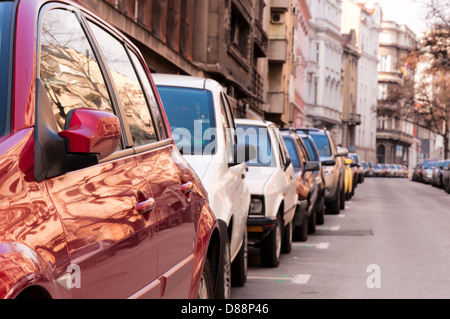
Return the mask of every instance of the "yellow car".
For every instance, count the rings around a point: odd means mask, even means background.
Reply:
[[[351,166],[353,162],[352,159],[348,158],[345,158],[345,199],[348,200],[352,197],[353,191],[353,171]]]

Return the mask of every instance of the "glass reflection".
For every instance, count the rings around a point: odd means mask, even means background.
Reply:
[[[111,101],[101,72],[91,47],[74,13],[58,9],[46,13],[43,19],[40,43],[41,43],[40,78],[46,89],[51,102],[56,121],[60,130],[64,129],[65,120],[70,110],[76,108],[93,108],[113,112]]]

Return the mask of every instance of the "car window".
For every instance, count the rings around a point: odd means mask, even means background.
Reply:
[[[216,124],[213,109],[212,95],[210,91],[199,89],[174,87],[158,86],[158,90],[178,149],[185,155],[210,155],[215,154],[216,148],[216,141],[215,136]]]
[[[4,135],[5,131],[7,111],[8,92],[9,62],[10,38],[10,25],[12,13],[12,2],[0,2],[0,135]]]
[[[90,21],[89,25],[92,30],[109,66],[116,87],[119,93],[124,109],[126,119],[130,128],[134,146],[140,146],[152,143],[158,140],[154,126],[152,117],[146,99],[146,97],[132,63],[128,55],[124,45],[109,33]]]
[[[295,143],[295,141],[291,138],[283,136],[284,142],[285,144],[291,159],[292,163],[295,168],[302,168],[301,163],[301,162]]]
[[[314,143],[311,139],[306,136],[304,137],[302,137],[302,139],[309,155],[310,159],[313,161],[320,161],[319,155],[316,150],[314,145],[312,144]]]
[[[233,162],[234,152],[234,123],[232,122],[232,118],[230,114],[229,113],[229,109],[227,104],[226,103],[225,98],[223,94],[221,94],[220,99],[221,119],[224,130],[225,138],[226,142],[227,158],[229,163]]]
[[[269,131],[266,127],[258,126],[237,125],[236,132],[238,140],[238,143],[254,145],[257,149],[257,156],[253,159],[247,162],[247,166],[262,166],[269,167],[276,166],[276,161],[275,161],[271,147],[271,142],[270,138]]]
[[[323,157],[327,157],[332,156],[332,151],[330,143],[327,135],[325,134],[317,134],[313,132],[310,132],[310,135],[313,139],[316,145],[316,147],[319,153],[319,156]]]
[[[66,118],[70,110],[78,108],[89,108],[98,109],[114,113],[111,101],[103,76],[92,48],[75,14],[69,11],[61,9],[47,11],[43,17],[40,38],[40,79],[47,92],[59,130],[63,130]]]
[[[152,86],[149,81],[148,74],[137,55],[132,51],[130,51],[130,56],[132,60],[138,74],[147,97],[147,100],[151,108],[153,116],[155,129],[157,129],[162,139],[167,138],[167,133],[163,124],[163,120],[161,115],[161,111],[158,103]]]

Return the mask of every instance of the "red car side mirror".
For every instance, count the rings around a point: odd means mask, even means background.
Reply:
[[[66,119],[65,130],[57,134],[67,140],[68,146],[68,150],[70,153],[93,154],[98,154],[99,159],[105,158],[117,150],[120,142],[121,129],[119,119],[112,113],[100,110],[92,109],[83,109],[81,108],[70,111]]]

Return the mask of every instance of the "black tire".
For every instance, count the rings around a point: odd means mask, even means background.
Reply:
[[[292,222],[287,225],[285,225],[283,229],[282,244],[281,249],[281,253],[288,254],[292,251],[292,240],[293,236],[292,227]]]
[[[308,237],[308,217],[305,217],[301,225],[296,227],[295,228],[293,231],[293,239],[296,241],[304,242],[307,241]]]
[[[220,259],[220,266],[219,270],[217,288],[216,295],[216,299],[231,299],[231,262],[230,243],[230,239],[228,235],[227,225],[223,222],[220,221],[219,224],[221,229],[221,233],[225,235],[224,239],[221,244],[221,250],[223,253]]]
[[[278,216],[275,227],[263,241],[260,250],[261,265],[264,267],[278,267],[280,261],[281,245],[281,238],[282,234],[281,223]]]
[[[346,203],[345,197],[346,193],[345,195],[345,187],[342,187],[341,191],[340,192],[340,201],[339,199],[340,205],[340,210],[344,210],[345,208],[345,201]]]
[[[210,264],[208,259],[207,258],[204,264],[200,282],[198,294],[197,295],[197,299],[213,299],[213,278],[211,269]]]
[[[326,208],[327,213],[330,214],[338,214],[340,213],[341,201],[341,197],[342,191],[341,193],[340,188],[339,186],[336,192],[336,197],[334,201],[330,203],[327,203]],[[345,201],[345,198],[344,199]]]
[[[325,213],[325,206],[323,205],[319,206],[321,207],[317,207],[316,216],[316,225],[322,225],[326,222],[324,221],[325,217],[324,215]]]
[[[311,214],[308,219],[308,233],[313,234],[316,232],[316,210],[314,207],[311,213]]]
[[[231,270],[232,276],[232,286],[239,287],[243,287],[247,280],[248,264],[248,249],[247,232],[245,229],[242,245],[234,261],[233,261]]]

